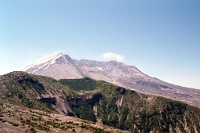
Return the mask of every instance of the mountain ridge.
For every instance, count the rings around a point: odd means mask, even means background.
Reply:
[[[114,61],[97,61],[84,59],[78,60],[73,59],[69,56],[61,53],[53,56],[53,60],[50,56],[50,60],[46,60],[43,62],[32,66],[28,68],[24,69],[24,71],[30,73],[40,75],[52,77],[56,79],[76,79],[85,77],[89,77],[98,80],[102,80],[136,91],[141,93],[161,96],[185,102],[191,105],[200,107],[200,90],[174,85],[155,78],[149,76],[140,71],[137,67],[125,64],[120,62]]]
[[[102,131],[105,129],[99,128],[95,128],[94,125],[108,125],[113,127],[131,132],[139,132],[143,133],[148,132],[167,132],[174,133],[181,132],[185,133],[190,132],[200,132],[200,127],[199,123],[200,117],[200,109],[191,106],[184,103],[161,97],[142,94],[104,81],[100,81],[89,78],[75,79],[63,79],[58,81],[52,78],[48,77],[30,74],[23,72],[14,72],[4,75],[0,79],[0,88],[1,92],[0,99],[0,126],[5,125],[5,123],[9,122],[11,126],[18,127],[23,130],[24,126],[30,130],[41,132],[59,131],[60,132],[69,131],[71,132],[76,131],[80,128],[92,132]],[[54,118],[54,112],[56,117],[57,114],[64,115],[72,116],[91,121],[92,125],[85,121],[77,123],[72,122],[64,123],[59,120],[62,116]],[[42,116],[37,113],[32,114],[36,110],[44,111]],[[18,110],[24,110],[24,107],[29,109],[25,113]],[[116,132],[117,130],[111,130],[111,132]],[[23,115],[18,114],[21,112]]]

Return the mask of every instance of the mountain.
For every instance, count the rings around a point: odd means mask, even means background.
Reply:
[[[196,133],[200,132],[200,109],[191,106],[184,103],[157,96],[146,95],[114,85],[104,81],[98,81],[90,78],[74,79],[62,79],[58,81],[48,77],[34,75],[21,72],[14,72],[7,74],[0,77],[0,128],[0,132],[138,132],[142,133],[151,132],[162,132],[179,133],[177,132],[185,133],[192,132]]]
[[[113,132],[125,133],[129,131],[124,131],[105,125],[101,124],[97,124],[91,121],[89,121],[75,117],[76,115],[72,109],[71,103],[66,99],[77,97],[78,99],[78,94],[73,90],[63,85],[59,82],[54,79],[48,77],[32,75],[22,72],[14,72],[1,76],[0,77],[0,132],[3,133],[18,133],[16,132],[25,133],[50,133],[48,132],[57,133],[81,132],[85,133],[102,132],[108,133]]]
[[[179,86],[171,84],[149,76],[140,71],[139,69],[133,66],[127,65],[123,63],[115,61],[105,61],[81,60],[77,60],[73,59],[67,55],[60,53],[50,57],[37,63],[32,65],[25,68],[24,71],[33,74],[48,76],[57,79],[76,79],[85,77],[89,77],[98,80],[102,80],[133,90],[146,94],[161,96],[176,100],[182,101],[194,106],[200,107],[200,90],[189,88]]]
[[[82,78],[83,76],[81,72],[78,67],[74,64],[74,60],[70,57],[61,53],[58,54],[53,56],[36,63],[37,64],[30,65],[23,70],[29,73],[52,77],[56,79],[69,78]],[[65,76],[68,75],[68,77]]]

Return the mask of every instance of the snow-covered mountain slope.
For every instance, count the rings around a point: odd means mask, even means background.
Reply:
[[[23,71],[25,71],[29,73],[35,74],[52,77],[56,79],[60,79],[65,78],[69,79],[80,78],[84,77],[79,69],[75,64],[74,66],[74,60],[70,57],[61,53],[59,53],[59,54],[51,56],[51,57],[44,59],[23,69]]]
[[[186,102],[192,105],[200,107],[200,90],[182,87],[167,83],[158,79],[149,76],[141,72],[140,70],[133,66],[127,65],[123,63],[115,61],[108,61],[102,62],[104,61],[81,60],[75,60],[64,54],[60,53],[55,55],[48,58],[42,60],[25,68],[24,71],[34,74],[52,77],[56,79],[72,79],[79,78],[88,77],[99,80],[103,80],[114,84],[134,90],[142,93],[162,96]]]
[[[62,64],[62,62],[60,60],[64,61],[63,62],[63,63],[67,63],[71,58],[68,56],[61,53],[54,55],[47,58],[41,60],[37,62],[36,63],[26,67],[27,68],[22,69],[26,71],[26,70],[30,70],[27,72],[32,73],[33,73],[39,70],[44,69],[46,69],[51,65],[60,63],[58,64]]]

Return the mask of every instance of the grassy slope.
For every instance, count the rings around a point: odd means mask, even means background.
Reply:
[[[74,91],[63,85],[59,82],[51,78],[42,76],[38,76],[21,72],[14,72],[1,76],[0,77],[0,93],[1,91],[0,100],[0,132],[33,132],[31,133],[40,132],[60,132],[58,133],[65,132],[86,132],[84,133],[93,132],[127,132],[116,129],[111,127],[103,125],[97,125],[91,121],[87,121],[83,120],[73,117],[65,116],[62,111],[66,110],[64,100],[65,102],[66,97],[75,97],[78,95]],[[43,96],[49,96],[56,97],[57,102],[54,104],[46,102],[42,102],[37,99]],[[67,112],[64,113],[67,114]]]
[[[59,112],[64,109],[61,102],[66,96],[73,94],[70,89],[64,86],[57,81],[51,78],[40,76],[32,75],[22,72],[13,72],[0,77],[0,89],[1,91],[0,100],[4,102],[8,102],[16,105],[23,106],[34,109],[42,110],[45,111],[50,112],[54,111]],[[58,97],[56,105],[46,102],[39,102],[39,98],[43,97],[45,96],[54,97]]]
[[[87,78],[71,80],[61,80],[59,82],[51,78],[40,76],[32,75],[22,72],[14,72],[0,77],[0,89],[1,93],[0,97],[1,103],[5,104],[10,103],[15,106],[23,108],[28,108],[50,112],[55,112],[61,114],[68,114],[68,110],[66,108],[66,103],[68,103],[69,107],[77,117],[87,120],[112,126],[118,128],[128,130],[132,132],[148,132],[152,131],[157,132],[200,132],[200,109],[192,107],[186,104],[161,97],[151,96],[145,95],[128,90],[103,81],[98,81]],[[42,102],[37,99],[45,96],[55,97],[57,103],[46,102]],[[35,123],[36,126],[30,125],[38,130],[42,130]],[[29,123],[23,123],[26,125]]]
[[[148,132],[152,131],[159,132],[178,132],[178,131],[187,133],[188,132],[200,132],[200,109],[192,107],[186,104],[168,99],[160,97],[152,96],[145,95],[116,86],[108,83],[87,78],[82,79],[74,80],[60,80],[60,82],[81,94],[79,97],[88,97],[89,93],[91,93],[91,96],[94,95],[94,89],[96,93],[101,94],[101,97],[97,98],[93,102],[86,100],[72,104],[74,110],[78,110],[77,114],[82,114],[78,117],[94,121],[100,119],[103,124],[105,124],[122,129],[129,130],[133,132]],[[96,119],[94,119],[95,113],[94,107],[96,110]]]

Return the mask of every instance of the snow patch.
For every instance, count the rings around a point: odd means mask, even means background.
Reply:
[[[97,67],[97,69],[103,71],[102,67]]]
[[[65,55],[61,53],[54,55],[40,60],[33,64],[28,66],[23,69],[22,70],[22,71],[26,71],[30,69],[35,69],[35,70],[31,72],[33,73],[37,71],[42,68],[44,69],[48,69],[51,64],[55,64],[56,63],[56,59],[57,59],[63,56],[64,58],[65,56]]]

